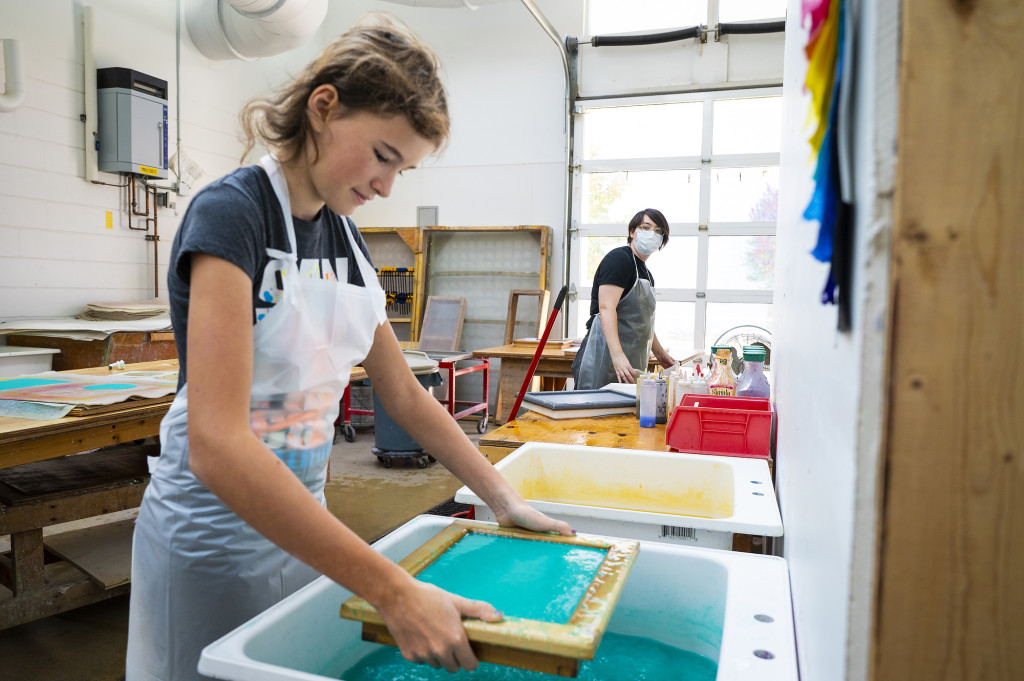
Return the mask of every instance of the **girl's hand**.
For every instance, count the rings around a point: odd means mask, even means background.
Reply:
[[[462,623],[462,617],[470,617],[492,622],[501,620],[503,615],[487,602],[470,600],[412,578],[386,603],[376,606],[397,643],[404,659],[455,673],[461,668],[471,671],[477,668],[478,661],[471,648]]]
[[[509,526],[517,526],[536,531],[555,532],[562,535],[569,536],[575,534],[568,523],[550,518],[542,513],[531,507],[524,500],[513,500],[504,506],[502,510],[495,510],[496,519],[500,525]]]

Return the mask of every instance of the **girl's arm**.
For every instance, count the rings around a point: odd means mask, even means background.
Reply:
[[[568,535],[572,532],[567,523],[553,520],[531,508],[481,454],[441,403],[423,387],[409,369],[390,324],[385,323],[377,328],[372,349],[363,363],[376,393],[389,415],[424,449],[444,464],[451,472],[480,496],[495,513],[499,523],[506,525],[517,525],[538,531],[551,531]]]
[[[461,598],[415,580],[395,564],[378,553],[322,506],[282,461],[259,441],[250,428],[249,413],[253,358],[251,280],[236,266],[211,255],[192,256],[188,341],[188,406],[190,467],[199,479],[245,521],[278,546],[373,604],[385,618],[405,658],[454,671],[461,667],[471,670],[478,666],[461,625],[462,615],[491,620],[501,618],[488,603]]]

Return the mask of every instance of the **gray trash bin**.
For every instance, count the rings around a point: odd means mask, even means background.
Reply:
[[[377,391],[373,391],[374,407],[374,424],[375,446],[370,450],[385,467],[390,467],[395,459],[408,458],[415,459],[417,467],[424,468],[436,459],[422,449],[409,434],[391,418],[381,403]],[[425,390],[443,383],[440,375],[437,361],[431,359],[423,352],[406,350],[403,354],[410,368]]]

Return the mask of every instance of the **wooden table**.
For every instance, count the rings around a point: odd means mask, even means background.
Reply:
[[[31,462],[35,462],[106,446],[133,441],[158,434],[160,422],[168,410],[174,398],[173,394],[159,398],[127,401],[80,416],[66,416],[59,419],[46,421],[0,417],[0,469]],[[158,371],[178,371],[178,361],[174,359],[125,365],[125,370]],[[113,373],[105,367],[100,368],[78,369],[67,373],[93,375],[108,375]]]
[[[127,443],[158,435],[161,421],[175,397],[168,395],[160,398],[133,400],[98,408],[84,415],[46,421],[0,417],[0,537],[10,535],[11,551],[0,557],[0,630],[129,592],[130,583],[131,537],[135,520],[129,519],[44,535],[43,528],[139,507],[149,479],[147,457],[158,454],[158,445],[132,445]],[[178,371],[177,359],[126,364],[125,371]],[[105,367],[80,369],[67,373],[108,375],[112,372]],[[355,367],[350,380],[362,380],[367,375],[362,367]]]
[[[119,360],[134,364],[176,359],[178,355],[173,332],[142,332],[114,331],[102,340],[85,340],[36,335],[31,333],[6,335],[8,346],[26,346],[55,349],[60,352],[53,359],[52,367],[56,370],[73,370],[94,367],[102,367]]]
[[[522,385],[536,351],[535,347],[516,345],[512,344],[473,351],[474,356],[501,359],[498,390],[493,423],[499,426],[515,416],[508,414],[514,404],[516,395]],[[576,349],[569,351],[558,348],[545,348],[536,367],[530,391],[541,390],[563,390],[566,378],[572,378],[572,364],[576,355]],[[659,363],[652,356],[649,360],[648,371],[653,370]]]
[[[666,424],[657,424],[652,428],[640,428],[638,418],[632,414],[625,414],[579,419],[552,419],[534,412],[528,412],[481,437],[478,443],[479,449],[492,464],[499,461],[523,444],[532,442],[659,451],[669,451],[666,441]]]
[[[159,398],[128,401],[95,409],[81,416],[70,416],[46,421],[0,417],[0,536],[10,535],[10,554],[0,556],[0,629],[6,628],[127,593],[130,579],[131,535],[134,523],[130,519],[43,536],[42,528],[138,507],[149,480],[147,455],[158,452],[156,445],[132,446],[127,443],[158,435],[160,423],[173,401],[173,394]],[[125,370],[178,371],[177,359],[129,364]],[[105,367],[71,371],[76,374],[111,374]],[[117,443],[128,446],[100,449]]]

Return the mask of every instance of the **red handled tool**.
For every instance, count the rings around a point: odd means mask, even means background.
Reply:
[[[534,374],[552,327],[565,298],[568,287],[563,285],[555,301],[547,324],[539,343],[536,351],[512,409],[509,414],[509,420],[515,419],[519,408]]]

